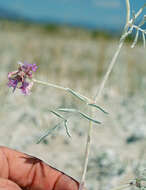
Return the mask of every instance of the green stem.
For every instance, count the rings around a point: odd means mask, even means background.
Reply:
[[[67,88],[54,84],[46,82],[41,81],[36,79],[32,79],[33,82],[47,86],[55,88],[61,90],[65,91],[69,93],[77,98],[81,101],[85,103],[86,105],[91,106],[107,114],[107,112],[103,109],[97,105],[95,103],[94,105],[94,100],[91,99],[73,90],[69,88]]]
[[[96,93],[94,99],[94,100],[95,105],[96,103],[99,99],[102,93],[106,83],[113,68],[115,64],[121,49],[123,46],[125,39],[124,37],[120,42],[120,43],[117,50],[116,51],[110,63],[106,73],[103,78],[102,82],[99,89]],[[84,188],[85,180],[87,169],[89,157],[91,143],[92,135],[92,127],[93,129],[92,125],[91,120],[89,123],[89,127],[88,131],[87,140],[85,151],[85,157],[83,169],[82,174],[81,181],[79,186],[79,190],[83,190]],[[130,17],[130,5],[129,0],[126,0],[127,12],[127,16],[126,21],[124,34],[125,32],[125,35],[128,31],[128,27],[127,27],[129,23]],[[93,115],[93,109],[91,109],[91,118]]]
[[[67,88],[65,88],[61,86],[50,83],[41,81],[36,79],[32,79],[33,82],[47,86],[55,88],[62,90],[65,90],[65,92]]]
[[[130,17],[130,1],[128,0],[126,0],[126,4],[127,12],[126,23],[127,27],[129,25]]]

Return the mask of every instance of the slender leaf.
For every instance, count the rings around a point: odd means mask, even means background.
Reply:
[[[58,117],[64,120],[66,120],[63,116],[56,112],[52,110],[49,110],[49,111]]]
[[[59,108],[58,111],[65,112],[79,112],[75,109],[65,108]]]
[[[83,117],[86,119],[87,119],[97,124],[101,124],[102,123],[98,121],[91,118],[89,117],[91,116],[86,115],[86,114],[79,111],[80,110],[66,108],[61,108],[57,110],[62,112],[66,112],[70,113],[68,112],[73,113],[78,113]]]
[[[37,144],[38,144],[45,138],[50,134],[52,134],[52,133],[56,128],[60,127],[61,122],[59,123],[56,125],[55,126],[55,127],[51,128],[53,129],[50,129],[46,132],[38,139]]]
[[[91,118],[87,115],[81,112],[79,112],[80,114],[81,115],[85,118],[97,124],[101,124],[102,123],[98,121]]]
[[[108,114],[108,112],[107,112],[99,106],[95,104],[88,104],[88,105],[96,108],[102,111],[103,113]]]
[[[68,91],[73,95],[78,98],[82,101],[87,103],[87,98],[74,91],[73,90],[68,88],[67,91]]]
[[[69,132],[67,124],[67,119],[65,122],[64,120],[64,124],[66,131],[67,134],[70,138],[71,136]]]

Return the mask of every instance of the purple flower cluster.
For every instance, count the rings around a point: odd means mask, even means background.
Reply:
[[[21,89],[21,92],[26,95],[28,95],[29,94],[31,89],[33,85],[33,82],[30,82],[30,83],[25,80],[28,79],[32,79],[32,76],[33,72],[36,72],[37,68],[36,64],[31,64],[24,62],[25,63],[18,62],[19,66],[17,71],[9,72],[8,75],[8,87],[12,87],[13,88],[13,92],[14,92],[16,88]]]

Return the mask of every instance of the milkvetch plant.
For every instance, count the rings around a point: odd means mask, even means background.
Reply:
[[[34,83],[41,84],[47,86],[56,88],[60,90],[63,90],[68,92],[83,102],[87,105],[91,107],[93,107],[101,111],[106,114],[108,113],[105,110],[99,106],[95,104],[94,104],[93,100],[90,99],[69,88],[67,88],[53,84],[46,82],[41,81],[34,78],[33,77],[33,73],[37,71],[38,68],[36,64],[31,64],[26,62],[22,63],[23,62],[18,62],[18,67],[16,71],[13,71],[8,73],[8,87],[13,88],[13,92],[15,92],[16,89],[20,89],[23,95],[30,95],[31,90],[34,84]],[[79,110],[75,109],[63,108],[58,108],[60,109],[52,110],[47,110],[49,111],[62,120],[63,121],[59,123],[54,127],[52,128],[54,129],[58,127],[63,123],[67,134],[70,138],[71,136],[68,129],[67,122],[68,124],[68,119],[67,119],[58,112],[61,112],[68,113],[66,112],[75,113],[81,116],[85,119],[97,124],[101,124],[101,122],[96,120],[92,118],[88,115]],[[40,143],[44,138],[50,134],[50,129],[49,131],[41,136],[37,142],[38,143]]]
[[[88,109],[85,113],[80,110],[72,108],[56,108],[52,110],[48,110],[62,121],[59,123],[50,130],[45,133],[38,139],[38,143],[40,142],[50,134],[55,129],[59,126],[63,124],[64,127],[68,136],[71,137],[71,135],[68,129],[68,119],[61,113],[68,113],[80,115],[80,116],[89,121],[89,126],[87,134],[87,139],[85,152],[84,163],[79,190],[83,190],[85,184],[85,180],[87,169],[89,156],[90,148],[92,137],[92,123],[98,124],[98,125],[102,123],[94,118],[94,112],[93,108],[106,114],[108,113],[98,105],[99,101],[104,89],[106,83],[111,73],[122,48],[124,44],[125,39],[136,29],[136,32],[134,40],[131,47],[134,48],[138,40],[140,34],[142,35],[143,45],[145,48],[145,39],[146,31],[140,27],[145,23],[146,19],[146,14],[138,24],[136,24],[136,20],[141,14],[146,6],[146,3],[142,8],[141,7],[137,13],[132,15],[131,12],[130,4],[129,0],[126,0],[127,13],[126,22],[123,32],[120,39],[118,47],[109,65],[101,83],[101,84],[93,98],[89,98],[81,94],[70,88],[38,80],[33,77],[33,73],[37,71],[37,64],[31,64],[24,62],[25,63],[19,62],[18,65],[18,70],[8,73],[8,86],[13,89],[13,93],[17,89],[21,90],[24,95],[29,95],[32,88],[35,83],[58,89],[58,90],[62,90],[73,96],[77,98],[81,101],[86,105]],[[136,186],[138,188],[142,189],[143,187],[141,184],[141,178],[137,177],[135,180],[124,186],[115,189],[121,189],[129,187],[132,185]]]

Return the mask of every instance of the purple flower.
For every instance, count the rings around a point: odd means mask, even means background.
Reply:
[[[8,87],[13,87],[13,91],[15,91],[16,87],[17,87],[18,81],[17,79],[9,79],[8,83]]]
[[[18,62],[19,66],[17,71],[9,72],[8,75],[8,87],[12,87],[13,88],[13,92],[14,92],[16,88],[21,89],[21,92],[26,95],[30,94],[30,91],[33,85],[33,82],[30,82],[30,83],[25,80],[28,79],[32,79],[32,76],[33,72],[36,72],[37,68],[36,64],[31,64],[24,62],[25,63]],[[19,88],[18,86],[19,83]]]
[[[19,67],[19,70],[23,72],[30,78],[32,78],[32,71],[35,72],[36,72],[36,71],[38,67],[37,68],[36,64],[30,64],[25,62],[23,63],[19,62],[18,64],[22,66]]]
[[[21,91],[24,95],[29,95],[30,93],[30,91],[33,85],[33,82],[30,83],[26,82],[22,82],[22,86],[20,87]]]

